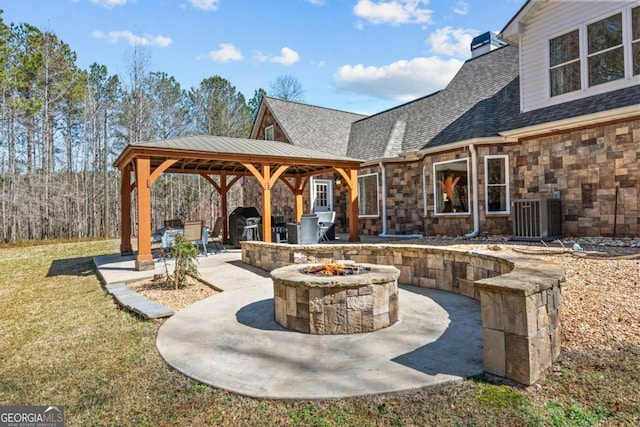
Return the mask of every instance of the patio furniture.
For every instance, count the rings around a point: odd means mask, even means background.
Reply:
[[[179,219],[171,219],[167,220],[164,220],[164,227],[167,228],[171,228],[182,227],[182,221]]]
[[[240,247],[239,241],[243,239],[244,228],[246,225],[247,218],[260,217],[259,211],[254,207],[238,207],[229,215],[228,226],[228,232],[229,244],[233,247]]]
[[[335,221],[336,211],[327,211],[325,212],[317,212],[314,214],[318,216],[318,241],[324,241],[335,240],[335,235],[333,231]]]
[[[166,249],[174,247],[175,239],[176,235],[182,233],[182,227],[178,227],[176,228],[165,228],[161,229],[162,231],[160,235],[160,239],[162,248]]]
[[[183,233],[185,238],[186,238],[196,245],[199,249],[199,245],[202,245],[204,255],[207,256],[207,242],[205,239],[204,225],[202,220],[198,220],[194,221],[186,221],[184,224]]]
[[[285,221],[283,216],[273,216],[271,221],[272,225],[272,242],[281,243],[287,241],[287,225]]]
[[[318,216],[315,214],[303,214],[300,221],[298,236],[298,244],[313,244],[318,243]]]
[[[261,217],[251,217],[250,218],[246,218],[246,222],[243,231],[241,240],[257,241],[260,240],[260,232],[259,225],[260,227]]]
[[[212,232],[208,235],[215,247],[221,246],[221,251],[226,253],[226,249],[223,243],[222,236],[222,232],[224,224],[224,217],[218,217],[215,222]]]

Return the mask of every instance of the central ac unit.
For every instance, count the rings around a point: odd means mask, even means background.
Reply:
[[[517,200],[512,202],[513,227],[513,240],[554,240],[560,238],[562,234],[562,216],[560,199],[525,199]]]

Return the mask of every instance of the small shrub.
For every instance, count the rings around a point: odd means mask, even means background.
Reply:
[[[187,276],[193,276],[197,277],[199,274],[197,269],[196,258],[198,254],[198,250],[195,245],[181,234],[176,234],[175,241],[173,247],[173,255],[175,259],[175,267],[173,275],[168,276],[168,283],[178,289],[187,285]]]

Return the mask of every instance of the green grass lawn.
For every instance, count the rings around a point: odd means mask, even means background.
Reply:
[[[349,426],[502,425],[545,426],[640,425],[640,349],[632,348],[597,354],[577,351],[565,352],[554,370],[537,385],[525,388],[483,377],[394,395],[312,402],[258,400],[218,390],[189,379],[166,365],[155,348],[155,336],[161,323],[147,321],[118,309],[103,289],[94,268],[91,256],[118,252],[116,241],[84,242],[0,248],[0,405],[64,405],[68,425],[202,425]]]

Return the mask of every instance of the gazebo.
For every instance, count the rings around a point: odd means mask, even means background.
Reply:
[[[121,172],[121,241],[120,250],[122,255],[132,255],[131,234],[132,230],[131,217],[132,191],[137,188],[138,248],[136,259],[136,270],[146,270],[155,268],[151,252],[151,186],[162,173],[182,173],[200,175],[215,187],[221,197],[222,215],[225,219],[223,234],[227,237],[228,223],[227,191],[243,177],[254,176],[262,189],[262,235],[265,241],[271,241],[271,189],[277,180],[282,180],[295,196],[295,215],[298,222],[303,213],[303,191],[311,176],[337,171],[348,186],[348,209],[349,241],[359,242],[357,177],[360,160],[329,153],[304,148],[283,142],[227,137],[200,135],[161,140],[130,143],[113,163]],[[220,176],[219,183],[212,179],[216,175]]]

